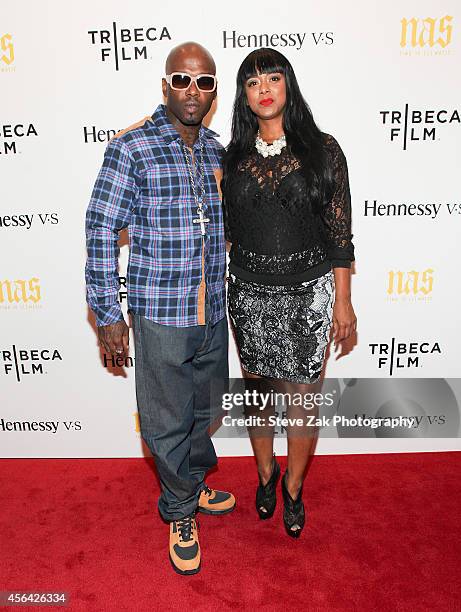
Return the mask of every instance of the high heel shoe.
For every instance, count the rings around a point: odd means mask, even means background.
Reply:
[[[274,456],[273,463],[272,474],[266,485],[263,485],[259,475],[259,485],[256,492],[256,507],[259,517],[263,520],[271,518],[274,513],[276,505],[276,492],[277,482],[280,475],[280,466]]]
[[[286,485],[287,472],[286,471],[282,479],[282,491],[284,502],[283,521],[288,535],[294,538],[299,538],[303,529],[305,522],[305,511],[302,499],[302,494],[303,486],[299,491],[296,500],[293,500],[288,491]]]

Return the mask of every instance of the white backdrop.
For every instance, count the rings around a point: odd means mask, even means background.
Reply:
[[[208,121],[227,145],[237,67],[254,47],[272,45],[289,58],[320,128],[336,136],[348,159],[353,206],[353,228],[357,259],[353,281],[353,302],[358,318],[358,343],[342,358],[329,357],[327,377],[348,378],[456,378],[459,374],[460,327],[458,246],[460,241],[461,197],[459,186],[460,138],[459,4],[453,0],[385,3],[374,0],[282,3],[268,0],[263,4],[234,1],[229,8],[226,4],[177,2],[173,5],[140,1],[129,3],[118,0],[73,3],[31,0],[2,6],[0,24],[0,238],[0,386],[0,443],[2,457],[136,457],[144,453],[137,425],[133,358],[121,367],[106,367],[96,340],[94,320],[85,303],[84,273],[85,255],[84,214],[109,136],[151,113],[160,101],[164,60],[171,47],[190,39],[203,43],[214,55],[218,67],[219,95]],[[380,439],[331,438],[319,440],[318,453],[371,452],[460,449],[457,430],[452,438]],[[248,440],[217,438],[217,451],[225,456],[251,453]],[[235,347],[231,346],[231,375],[240,376]],[[128,247],[122,237],[121,277],[126,266]]]

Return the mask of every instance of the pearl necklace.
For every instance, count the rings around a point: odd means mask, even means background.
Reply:
[[[284,134],[277,139],[273,141],[270,145],[261,139],[259,129],[257,135],[255,142],[255,146],[258,152],[265,158],[269,156],[280,155],[281,151],[286,145],[286,138]]]

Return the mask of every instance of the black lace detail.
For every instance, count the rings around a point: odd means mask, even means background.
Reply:
[[[268,190],[273,195],[278,188],[283,179],[291,173],[301,168],[299,161],[290,153],[286,146],[282,151],[280,155],[264,157],[257,152],[256,150],[239,164],[238,171],[248,173],[256,179],[260,188]]]
[[[287,147],[277,156],[264,158],[255,150],[242,159],[234,176],[226,178],[224,201],[226,238],[233,243],[230,255],[231,261],[241,268],[249,271],[266,275],[297,274],[330,259],[333,266],[350,267],[350,263],[354,258],[351,229],[351,203],[346,159],[339,145],[331,135],[324,135],[327,158],[333,172],[335,188],[330,200],[318,214],[308,198],[306,182],[301,170],[300,162]]]
[[[330,135],[326,135],[326,144],[335,182],[335,191],[329,203],[324,208],[321,215],[325,231],[326,239],[329,249],[329,256],[332,261],[338,263],[342,260],[354,261],[354,247],[352,242],[351,223],[351,200],[347,162],[343,152],[336,140]]]
[[[325,248],[320,244],[314,245],[312,248],[305,251],[286,254],[276,254],[270,255],[264,254],[260,254],[244,249],[238,243],[234,249],[232,261],[239,267],[255,274],[265,274],[281,275],[285,274],[288,269],[292,275],[300,273],[326,259],[327,255]]]
[[[323,276],[312,281],[286,286],[265,286],[259,283],[247,282],[231,275],[228,281],[228,301],[229,315],[234,329],[242,367],[248,372],[268,377],[300,383],[310,384],[316,382],[320,376],[331,329],[334,294],[333,273],[330,271]]]

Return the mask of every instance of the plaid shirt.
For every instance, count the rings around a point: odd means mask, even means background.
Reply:
[[[103,164],[96,181],[86,216],[87,258],[86,270],[87,300],[96,317],[97,326],[112,324],[123,318],[118,298],[119,289],[118,264],[119,249],[117,244],[119,231],[128,226],[130,251],[127,276],[128,310],[161,324],[182,327],[199,325],[198,300],[199,288],[202,278],[202,238],[200,224],[192,222],[197,217],[196,206],[182,149],[182,139],[169,121],[163,105],[159,105],[153,115],[116,135],[107,146]],[[215,139],[216,133],[202,126],[193,148],[195,160],[195,180],[197,187],[200,155],[200,139],[204,145],[205,187],[206,195],[203,210],[210,222],[206,224],[206,235],[203,240],[204,264],[204,276],[209,299],[211,325],[225,317],[225,244],[220,196],[214,172],[221,170],[222,145]]]

